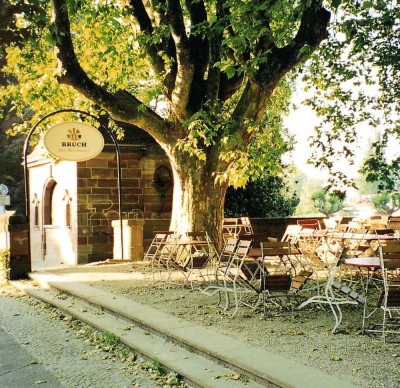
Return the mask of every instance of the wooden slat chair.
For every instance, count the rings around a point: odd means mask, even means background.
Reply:
[[[357,239],[351,240],[349,246],[348,245],[347,256],[350,257],[354,257],[365,256],[373,254],[373,252],[367,252],[370,250],[370,246],[369,242],[365,240],[361,237]],[[362,236],[369,233],[369,229],[363,228],[359,228],[361,229],[352,229],[352,234]]]
[[[400,216],[390,216],[388,219],[387,226],[388,228],[392,228],[396,230],[400,230]]]
[[[197,272],[200,278],[205,281],[208,274],[203,274],[202,272],[210,261],[214,257],[215,253],[213,246],[206,232],[189,232],[184,236],[180,236],[169,244],[170,240],[168,239],[165,247],[166,255],[162,257],[163,262],[165,262],[169,272],[168,281],[170,284],[172,280],[172,274],[175,272],[183,274],[184,278],[183,287],[190,281],[191,288],[194,289],[194,282],[191,276],[195,272]]]
[[[254,233],[249,217],[240,217],[240,219],[242,227],[241,234],[251,235],[255,234]]]
[[[251,240],[239,240],[234,253],[230,261],[224,276],[224,284],[222,290],[225,296],[225,310],[231,309],[230,294],[233,294],[234,298],[234,304],[231,316],[234,317],[241,304],[253,308],[259,303],[260,288],[263,268],[262,265],[262,261],[257,258],[249,256],[252,242]],[[251,295],[253,302],[244,301],[244,295]]]
[[[209,282],[208,286],[200,291],[208,295],[212,295],[218,292],[219,294],[219,300],[216,306],[220,306],[222,300],[221,295],[221,291],[224,287],[224,282],[230,262],[235,251],[239,240],[235,238],[230,238],[226,240],[223,248],[219,254],[218,253],[218,257],[215,269],[215,282],[213,283]]]
[[[153,267],[161,271],[165,270],[167,273],[166,284],[171,285],[174,281],[174,274],[177,273],[183,274],[184,280],[184,284],[186,284],[188,279],[188,275],[184,269],[183,266],[186,257],[182,257],[182,248],[179,243],[183,237],[179,234],[172,233],[174,234],[168,234],[166,238],[162,244],[158,253],[155,257]]]
[[[369,333],[381,333],[384,343],[389,333],[390,334],[400,335],[400,241],[387,241],[386,245],[380,245],[379,252],[383,284],[376,307],[372,312],[368,314],[364,310],[363,323],[363,331]]]
[[[198,273],[199,277],[204,281],[210,277],[208,270],[209,269],[209,264],[214,258],[217,254],[207,232],[188,232],[187,235],[191,242],[190,246],[190,250],[189,254],[186,259],[182,264],[182,270],[188,272],[188,279],[190,279],[192,289],[193,287],[193,282],[191,276],[194,272]],[[202,270],[207,270],[204,274]]]
[[[338,223],[335,218],[330,217],[328,218],[324,218],[322,221],[325,228],[326,229],[331,230],[335,230],[336,227]]]
[[[296,274],[295,267],[295,263],[292,262],[293,258],[292,251],[292,244],[288,241],[268,241],[266,242],[261,242],[260,247],[265,268],[262,286],[263,298],[263,305],[266,306],[268,302],[272,302],[276,305],[280,305],[284,307],[289,306],[285,302],[289,301],[289,297],[293,296],[296,298],[298,294],[312,275],[312,271],[302,270]],[[267,312],[264,309],[264,314]]]
[[[161,233],[156,233],[153,238],[153,239],[148,248],[144,256],[144,262],[149,263],[149,265],[151,265],[158,253],[160,249],[162,244],[165,240],[167,236],[167,234]]]
[[[239,235],[242,227],[240,222],[240,218],[224,218],[222,225],[222,229],[223,239],[225,241],[229,238],[238,238]]]
[[[299,269],[303,269],[302,262],[302,255],[301,251],[298,246],[298,242],[299,236],[302,230],[302,225],[293,224],[291,225],[287,225],[286,229],[280,241],[289,242],[291,247],[291,261],[294,265],[295,274]]]
[[[326,235],[327,231],[323,230],[315,230],[307,228],[303,228],[299,236],[296,246],[300,253],[301,254],[296,256],[299,258],[299,264],[300,270],[296,271],[298,275],[303,274],[307,276],[311,271],[312,277],[312,282],[309,282],[307,277],[307,287],[318,292],[322,292],[326,283],[327,273],[329,271],[332,264],[325,260],[327,253],[325,252],[328,248],[324,248],[325,244],[329,248],[330,243],[329,239]]]
[[[161,252],[163,246],[169,234],[163,233],[156,233],[153,238],[153,239],[148,248],[144,256],[143,265],[143,269],[149,268],[151,273],[154,275],[157,272],[161,272],[167,268],[159,262],[159,256]]]
[[[302,226],[297,224],[293,224],[291,225],[287,225],[287,226],[283,235],[281,239],[281,241],[288,241],[292,243],[296,243],[299,237],[299,235],[302,229]]]
[[[360,294],[341,282],[340,269],[341,264],[347,257],[347,247],[344,246],[338,258],[335,266],[331,271],[325,286],[323,293],[318,292],[318,294],[308,299],[301,304],[300,303],[299,310],[309,305],[314,303],[321,306],[327,304],[330,308],[334,316],[335,322],[332,331],[334,333],[341,323],[343,318],[341,306],[345,304],[360,305],[365,305],[365,298]]]
[[[317,229],[321,229],[319,220],[317,219],[299,219],[298,221],[297,219],[297,224],[302,226],[304,228]]]

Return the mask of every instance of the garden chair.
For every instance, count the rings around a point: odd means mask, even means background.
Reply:
[[[262,281],[262,301],[264,308],[264,316],[266,313],[266,305],[270,302],[281,307],[288,307],[287,303],[292,296],[296,299],[298,295],[312,275],[312,271],[303,269],[296,273],[296,263],[293,263],[292,244],[288,241],[267,241],[260,244],[261,251],[263,262],[265,267],[264,274]],[[294,247],[295,251],[298,249]]]
[[[298,241],[300,234],[302,230],[302,226],[300,225],[294,224],[292,225],[288,225],[280,241],[285,242],[289,242],[291,247],[291,255],[295,260],[291,260],[292,263],[297,263],[297,266],[301,268],[302,264],[301,265],[302,254],[299,248],[298,247]],[[294,267],[295,271],[297,271],[297,267]]]
[[[162,244],[166,239],[167,238],[167,234],[161,233],[156,233],[146,252],[144,256],[144,262],[147,263],[152,266],[154,261],[156,257],[160,251]]]
[[[168,235],[162,244],[158,253],[155,257],[153,264],[154,271],[158,270],[161,271],[167,271],[167,278],[166,280],[168,284],[171,282],[173,275],[174,271],[182,272],[180,262],[181,264],[181,248],[178,241],[181,241],[181,235],[173,233]],[[186,280],[186,274],[185,276],[185,282]]]
[[[321,229],[320,223],[318,219],[299,219],[298,221],[297,219],[297,224],[302,226],[304,228],[317,229]]]
[[[348,247],[343,247],[335,265],[331,271],[327,280],[323,293],[318,292],[318,294],[308,299],[301,304],[300,303],[299,309],[314,303],[320,306],[327,304],[334,315],[335,323],[332,329],[332,333],[334,333],[342,322],[343,316],[341,306],[345,304],[358,305],[365,306],[365,297],[347,285],[343,283],[340,274],[341,266],[347,257]]]
[[[387,227],[390,228],[392,228],[396,230],[400,230],[400,217],[398,216],[390,216],[388,219]]]
[[[209,283],[207,287],[200,291],[208,295],[212,295],[217,292],[219,293],[219,300],[216,306],[219,306],[221,302],[221,291],[224,287],[224,280],[233,255],[236,249],[239,240],[235,238],[229,238],[225,243],[223,248],[217,257],[217,262],[215,268],[215,283]]]
[[[204,281],[210,277],[208,272],[209,264],[217,257],[217,252],[211,240],[206,232],[188,232],[187,236],[189,239],[189,243],[187,251],[188,254],[185,260],[182,264],[182,269],[188,273],[188,277],[191,282],[191,286],[193,289],[193,281],[192,276],[194,272],[198,273],[199,277]]]
[[[156,263],[156,258],[159,253],[161,248],[167,237],[167,233],[155,233],[155,234],[145,254],[144,255],[143,262],[136,262],[132,263],[132,267],[136,269],[136,270],[140,270],[147,273],[149,269],[153,274],[157,266]],[[159,268],[156,269],[159,270]]]
[[[249,217],[240,217],[242,228],[241,233],[248,235],[253,235],[254,233]]]
[[[382,287],[376,305],[369,314],[367,308],[367,303],[364,310],[363,321],[363,332],[372,333],[381,333],[384,342],[386,342],[386,337],[390,334],[400,335],[400,241],[389,241],[379,247],[380,268],[382,277]],[[373,299],[368,294],[368,300]]]
[[[239,222],[240,218],[224,218],[223,222],[222,227],[223,240],[225,241],[229,238],[237,238],[239,235],[241,231],[241,225]]]
[[[194,282],[192,275],[196,272],[199,278],[205,281],[208,275],[203,273],[209,263],[213,258],[216,253],[214,246],[208,236],[206,232],[189,232],[183,236],[173,235],[168,238],[163,249],[162,254],[158,257],[161,264],[167,268],[168,274],[167,283],[171,283],[173,279],[173,275],[182,274],[184,278],[183,287],[189,282],[193,290]]]
[[[292,243],[296,243],[299,237],[299,235],[302,229],[302,226],[297,224],[293,224],[291,225],[287,225],[287,226],[283,235],[281,239],[281,241],[289,241]]]
[[[235,250],[228,264],[223,281],[224,283],[221,292],[225,293],[225,310],[230,309],[230,294],[233,293],[234,299],[234,309],[231,315],[233,318],[238,310],[240,305],[245,305],[254,309],[259,303],[260,288],[263,270],[262,260],[257,257],[253,257],[249,255],[251,248],[252,240],[239,240]],[[253,300],[253,302],[245,301],[243,297],[248,294]]]

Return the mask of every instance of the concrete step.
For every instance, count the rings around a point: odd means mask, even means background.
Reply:
[[[145,357],[158,362],[168,370],[173,371],[180,375],[190,384],[201,387],[229,388],[234,384],[239,387],[263,387],[264,385],[249,381],[240,381],[240,377],[236,371],[229,369],[174,343],[170,342],[159,336],[139,327],[124,319],[118,317],[71,295],[67,296],[56,289],[43,289],[35,287],[27,283],[18,283],[17,286],[27,294],[33,297],[51,305],[101,331],[107,331],[119,337],[122,343],[139,353]]]
[[[89,285],[75,282],[68,278],[48,273],[34,273],[30,276],[44,288],[53,288],[81,299],[101,309],[125,320],[131,322],[149,332],[168,341],[179,345],[191,353],[203,356],[229,369],[247,376],[253,381],[265,386],[296,387],[320,387],[322,383],[325,388],[340,386],[342,388],[355,386],[348,382],[297,362],[267,351],[265,348],[253,346],[239,339],[232,338],[200,325],[175,317],[156,309],[136,302],[128,298],[116,295]],[[185,376],[188,374],[167,365],[160,361],[163,365]],[[211,387],[208,383],[204,385],[196,383],[201,386]],[[204,373],[204,369],[200,374]]]

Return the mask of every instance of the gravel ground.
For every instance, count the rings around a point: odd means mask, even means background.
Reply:
[[[361,335],[362,312],[359,306],[343,306],[343,322],[335,334],[331,334],[334,321],[332,313],[327,309],[309,307],[291,314],[271,308],[268,319],[243,307],[233,319],[222,309],[216,307],[218,299],[216,295],[212,296],[177,285],[168,287],[163,282],[155,281],[151,275],[142,275],[132,269],[132,264],[112,264],[79,266],[51,272],[70,277],[75,281],[86,282],[92,285],[132,299],[140,303],[146,304],[184,319],[198,323],[225,334],[248,341],[256,346],[263,346],[270,351],[348,380],[360,387],[400,387],[400,344],[391,342],[384,344],[380,336]],[[7,330],[13,330],[16,336],[23,332],[22,341],[31,342],[30,336],[35,331],[32,326],[40,327],[41,323],[33,323],[26,327],[13,328],[13,319],[9,316]],[[69,328],[65,327],[59,331],[60,338],[75,339],[75,334],[66,332]],[[23,298],[17,301],[22,305],[15,312],[20,315],[30,298]],[[110,368],[114,371],[123,369],[110,361],[102,370]],[[50,319],[47,312],[42,318],[43,323]],[[43,340],[51,330],[47,328],[42,335]],[[87,342],[78,337],[78,345]],[[60,369],[55,366],[50,368],[60,373]],[[82,361],[78,350],[78,363]],[[40,314],[35,308],[33,315]],[[79,352],[86,352],[84,348]],[[43,353],[48,354],[49,349]]]
[[[106,341],[102,335],[88,326],[68,316],[63,315],[60,311],[34,299],[20,294],[11,287],[0,284],[0,327],[11,335],[41,364],[64,386],[69,388],[78,387],[105,387],[109,388],[136,387],[160,387],[165,380],[160,375],[155,365],[121,346],[115,344],[111,341]]]
[[[334,318],[329,309],[309,307],[291,314],[271,309],[270,316],[266,319],[260,314],[254,313],[246,308],[241,308],[235,317],[231,318],[224,310],[216,307],[218,299],[216,295],[208,296],[203,293],[178,286],[166,288],[165,283],[154,281],[152,276],[139,277],[129,264],[123,265],[116,264],[91,267],[83,266],[73,270],[71,276],[78,280],[80,272],[95,271],[92,285],[133,299],[138,302],[149,305],[187,320],[198,323],[234,337],[239,338],[259,346],[263,346],[270,351],[352,381],[356,385],[362,387],[400,387],[400,343],[383,343],[381,336],[369,336],[361,334],[362,314],[360,307],[348,306],[343,307],[343,322],[335,334],[331,334]],[[70,270],[60,271],[67,275]],[[119,275],[114,278],[113,273]]]

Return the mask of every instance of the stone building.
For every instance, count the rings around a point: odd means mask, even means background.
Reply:
[[[105,144],[103,151],[93,159],[81,162],[55,160],[43,152],[43,148],[37,147],[27,158],[29,178],[30,227],[31,261],[33,270],[62,264],[73,265],[113,258],[114,229],[111,224],[113,220],[119,219],[118,202],[117,158],[114,145],[111,140],[107,141],[108,134],[104,134]],[[150,136],[136,128],[134,131],[127,131],[124,140],[119,143],[121,154],[121,186],[123,219],[170,219],[172,204],[172,185],[157,185],[156,171],[166,174],[171,183],[170,168],[166,155]]]

